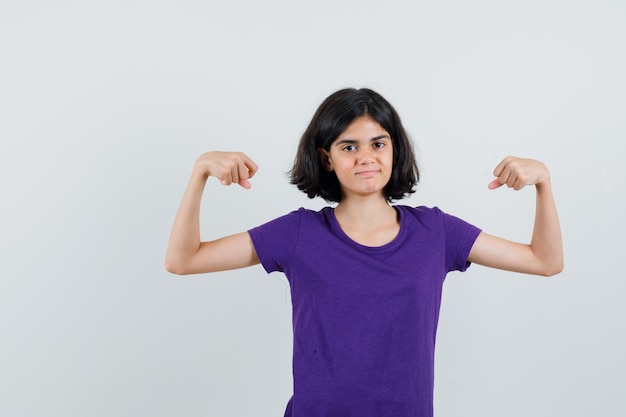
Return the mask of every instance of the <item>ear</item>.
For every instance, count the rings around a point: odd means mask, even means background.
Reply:
[[[317,152],[321,162],[324,167],[330,172],[334,170],[331,159],[330,158],[330,153],[326,150],[322,148],[318,148]]]

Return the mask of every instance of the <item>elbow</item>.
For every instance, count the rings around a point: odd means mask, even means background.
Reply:
[[[180,275],[185,275],[189,274],[189,272],[181,263],[177,262],[174,261],[170,259],[166,259],[165,264],[165,270],[173,274]]]
[[[561,260],[545,267],[541,274],[542,275],[546,277],[551,277],[556,275],[560,273],[564,270],[564,262]]]

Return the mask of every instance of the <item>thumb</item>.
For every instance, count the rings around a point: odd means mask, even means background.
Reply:
[[[240,186],[246,189],[250,189],[252,186],[252,184],[246,179],[241,179],[238,183]]]
[[[496,189],[502,186],[504,184],[500,183],[500,182],[498,178],[497,178],[488,184],[488,188],[491,190]]]

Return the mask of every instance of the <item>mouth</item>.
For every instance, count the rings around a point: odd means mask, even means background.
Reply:
[[[372,176],[380,172],[379,170],[364,170],[366,171],[362,171],[356,172],[356,176],[358,176],[367,177]]]

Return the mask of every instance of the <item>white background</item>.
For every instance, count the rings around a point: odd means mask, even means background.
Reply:
[[[244,150],[261,166],[251,191],[209,183],[202,210],[203,239],[241,231],[300,207],[321,208],[323,201],[310,201],[285,179],[299,139],[319,103],[331,92],[347,86],[374,88],[394,104],[416,144],[423,177],[418,191],[405,204],[438,206],[495,234],[527,242],[532,228],[533,191],[487,190],[493,168],[507,153],[544,160],[551,170],[564,236],[567,269],[555,278],[547,279],[473,267],[466,274],[451,273],[445,285],[437,348],[436,405],[437,417],[626,416],[624,233],[623,141],[626,137],[626,7],[623,1],[332,1],[44,1],[0,0],[0,415],[6,417],[281,416],[291,392],[290,302],[287,283],[280,274],[267,276],[261,267],[212,275],[177,277],[163,270],[164,253],[172,221],[197,155],[212,149]]]

